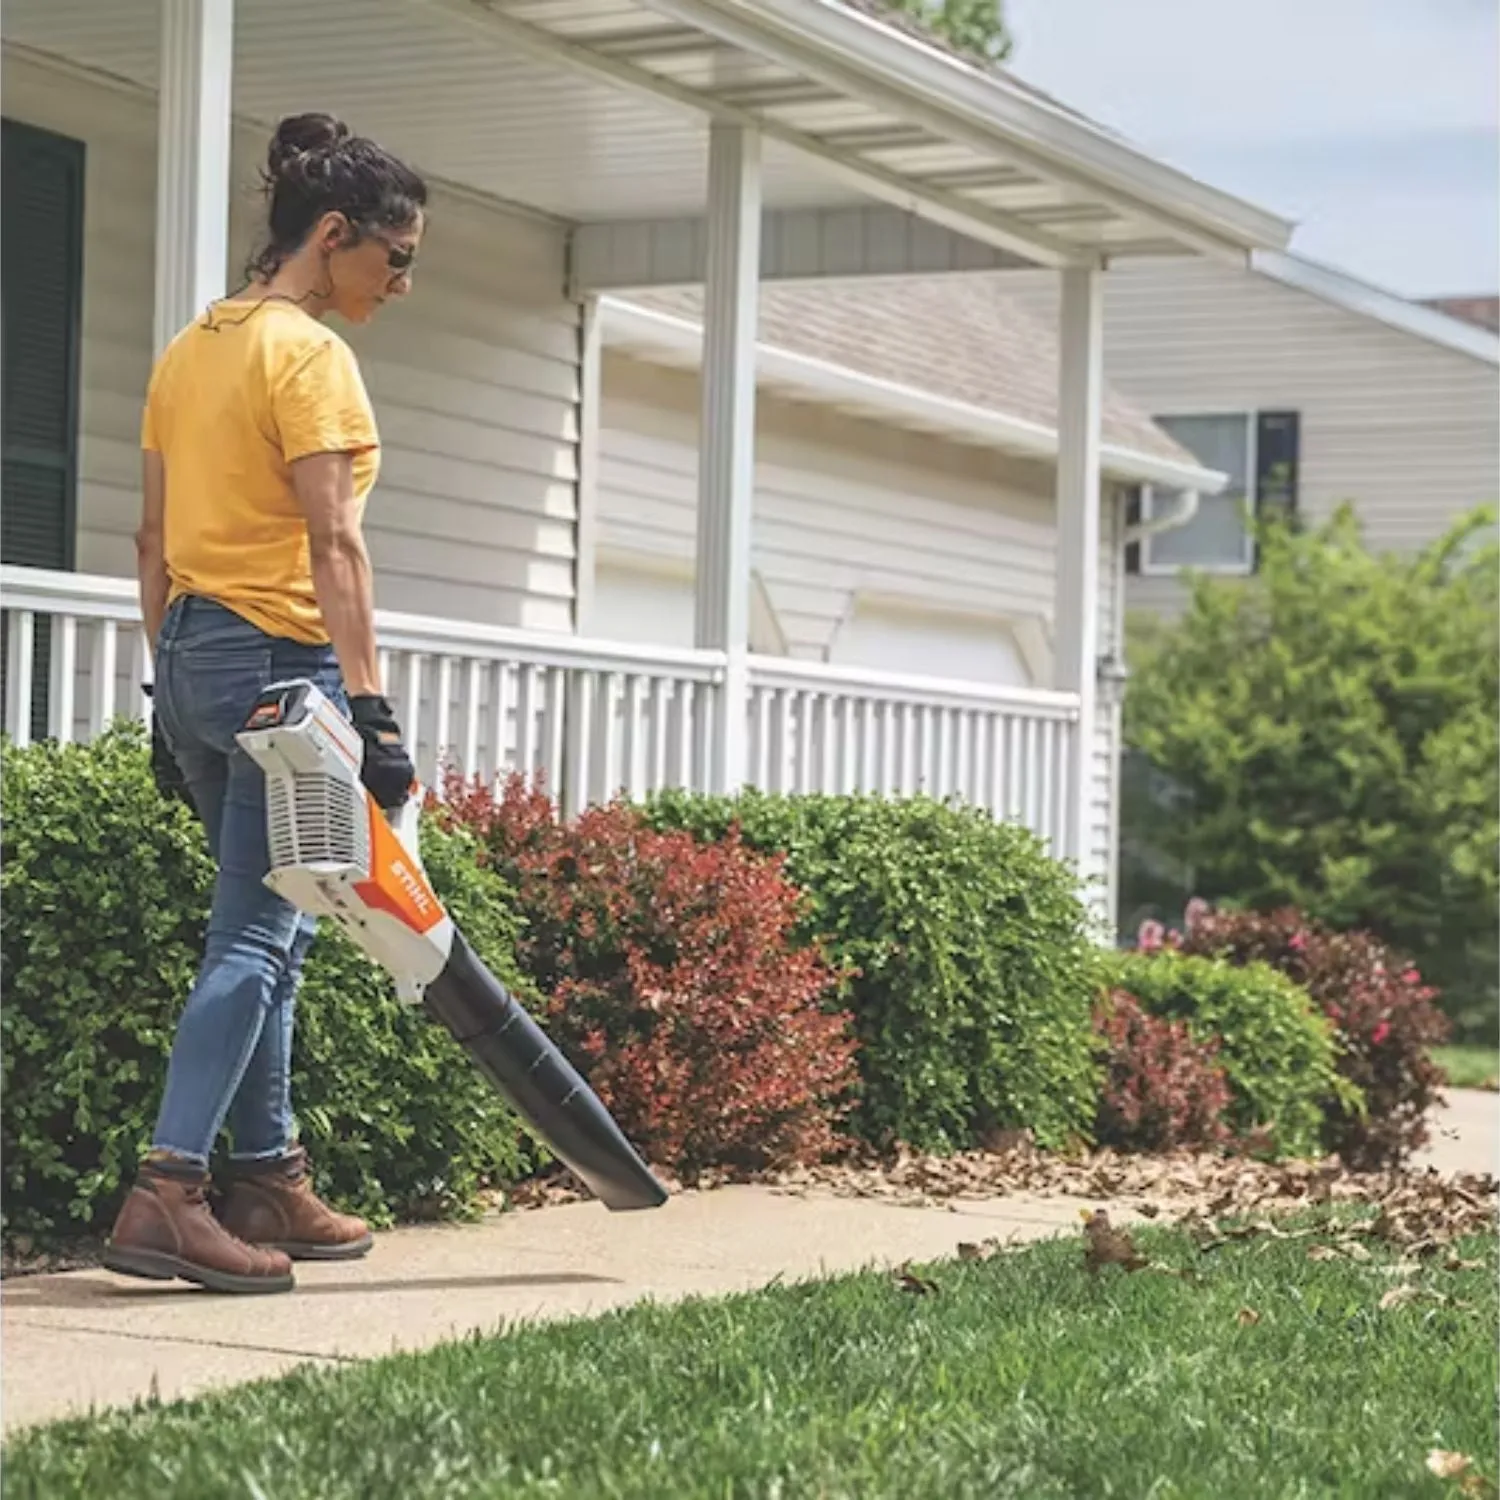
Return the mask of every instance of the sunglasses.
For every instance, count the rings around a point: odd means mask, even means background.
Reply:
[[[410,269],[416,260],[416,251],[410,247],[403,247],[386,244],[387,256],[387,264],[392,272],[400,274]]]
[[[388,267],[393,274],[398,276],[410,270],[416,259],[416,251],[413,247],[393,245],[376,231],[367,230],[365,235],[376,240],[385,248]],[[354,227],[351,222],[351,232]]]

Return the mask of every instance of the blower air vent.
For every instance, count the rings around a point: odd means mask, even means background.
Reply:
[[[273,868],[327,864],[369,868],[369,833],[363,796],[357,786],[324,772],[271,777],[267,785],[270,862]]]

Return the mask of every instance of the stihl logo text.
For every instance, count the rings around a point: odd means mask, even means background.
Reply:
[[[431,909],[431,901],[419,880],[401,860],[395,860],[392,865],[392,871],[420,913],[425,916]]]

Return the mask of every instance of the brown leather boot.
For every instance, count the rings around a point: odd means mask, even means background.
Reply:
[[[208,1201],[208,1173],[187,1162],[148,1159],[141,1167],[136,1182],[121,1209],[102,1257],[104,1267],[122,1274],[155,1280],[180,1278],[220,1292],[257,1293],[290,1291],[295,1283],[289,1256],[272,1250],[256,1248],[232,1236],[214,1216]]]
[[[265,1162],[234,1162],[227,1175],[227,1187],[218,1214],[227,1230],[251,1244],[274,1247],[294,1259],[355,1259],[368,1252],[374,1241],[366,1223],[358,1217],[337,1213],[317,1197],[312,1188],[310,1167],[305,1150],[299,1145],[280,1157]]]

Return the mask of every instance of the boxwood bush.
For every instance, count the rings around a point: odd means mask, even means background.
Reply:
[[[123,723],[86,745],[3,746],[4,845],[0,845],[0,1057],[0,1155],[3,1159],[3,1233],[7,1243],[22,1233],[38,1244],[66,1236],[107,1231],[152,1131],[176,1016],[195,977],[214,872],[201,829],[186,807],[163,800],[152,782],[145,734]],[[399,1216],[469,1212],[481,1187],[525,1172],[537,1152],[513,1115],[442,1028],[396,998],[390,981],[331,925],[325,925],[309,955],[295,1035],[293,1099],[303,1136],[330,1198],[383,1224]],[[499,878],[480,869],[463,835],[424,827],[422,846],[436,886],[487,963],[534,1005],[513,967],[514,925],[508,891]]]
[[[862,1088],[848,1128],[881,1150],[902,1142],[916,1149],[946,1151],[981,1144],[996,1130],[1027,1127],[1043,1147],[1059,1147],[1091,1131],[1099,1082],[1098,1048],[1091,1021],[1099,955],[1070,869],[1047,856],[1039,840],[1022,827],[926,798],[887,800],[862,796],[787,796],[748,790],[732,798],[676,791],[658,794],[645,805],[653,824],[718,841],[736,824],[750,847],[784,854],[786,874],[808,894],[799,934],[804,941],[821,940],[834,965],[852,971],[835,1002],[852,1012]]]
[[[1335,1032],[1305,990],[1263,963],[1242,967],[1166,949],[1154,953],[1130,952],[1111,954],[1106,964],[1112,988],[1133,997],[1145,1012],[1160,1018],[1185,1022],[1195,1041],[1216,1044],[1215,1061],[1223,1070],[1231,1096],[1223,1117],[1233,1136],[1245,1141],[1261,1140],[1270,1155],[1307,1156],[1319,1154],[1325,1100],[1336,1095],[1355,1105],[1357,1101],[1338,1072]]]

